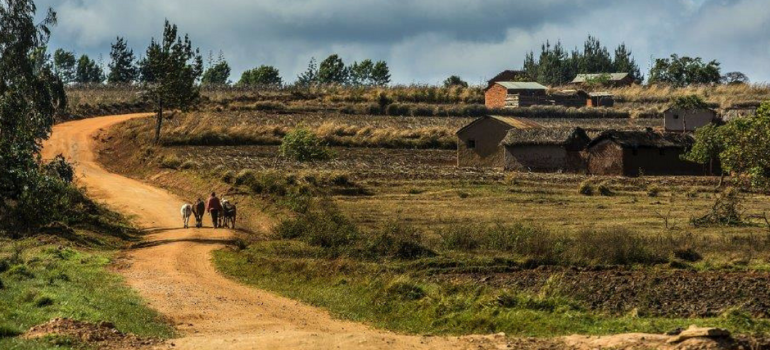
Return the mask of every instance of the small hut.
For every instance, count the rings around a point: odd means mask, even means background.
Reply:
[[[458,143],[458,147],[457,162],[459,167],[497,167],[501,168],[504,166],[503,153],[501,142],[508,132],[513,129],[521,129],[540,128],[540,125],[532,121],[525,119],[497,116],[485,116],[475,120],[464,127],[457,131]]]
[[[701,127],[708,125],[717,121],[717,112],[712,109],[706,108],[686,109],[673,107],[666,110],[664,113],[665,120],[664,125],[666,131],[679,132],[689,132],[694,131]]]
[[[563,129],[536,128],[538,129],[511,129],[502,142],[504,149],[505,170],[541,172],[566,172],[575,173],[583,171],[585,168],[581,153],[591,140],[582,128]]]
[[[546,95],[547,87],[535,82],[521,82],[502,81],[496,82],[486,89],[485,94],[485,104],[487,108],[526,107],[534,105],[549,104]]]
[[[694,144],[694,139],[692,135],[684,133],[658,132],[649,129],[645,131],[622,131],[612,130],[603,132],[588,144],[587,153],[588,169],[590,174],[601,175],[633,176],[646,175],[704,175],[708,173],[706,166],[681,159],[682,155]]]
[[[614,95],[608,92],[593,92],[589,94],[587,106],[590,107],[614,107],[615,104]]]

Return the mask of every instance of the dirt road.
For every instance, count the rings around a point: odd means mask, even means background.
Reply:
[[[80,183],[87,187],[89,195],[117,210],[133,217],[141,227],[153,230],[146,240],[159,243],[153,246],[128,252],[128,267],[121,272],[130,286],[134,288],[155,308],[174,322],[183,337],[169,342],[166,346],[182,349],[298,349],[303,348],[326,349],[416,349],[479,348],[480,343],[489,348],[506,347],[506,340],[502,337],[467,337],[463,338],[407,336],[376,330],[361,324],[337,320],[324,311],[267,292],[241,285],[218,274],[210,262],[211,251],[224,247],[216,239],[227,240],[233,233],[226,231],[178,229],[182,224],[179,212],[182,201],[168,192],[128,178],[107,172],[94,159],[95,134],[119,122],[145,116],[139,114],[88,119],[57,125],[50,140],[44,146],[44,159],[63,153],[70,161],[75,163]]]
[[[212,250],[224,248],[224,242],[234,235],[228,231],[178,229],[182,226],[179,210],[183,202],[171,193],[125,177],[107,172],[95,160],[96,133],[123,121],[148,115],[137,114],[88,119],[57,125],[50,140],[44,146],[43,157],[49,159],[60,153],[75,164],[80,183],[87,187],[90,196],[125,214],[132,216],[137,224],[151,232],[146,238],[148,247],[127,252],[127,267],[121,271],[129,285],[134,288],[157,310],[174,322],[183,337],[166,342],[162,348],[185,349],[505,349],[559,349],[563,348],[590,349],[612,346],[618,348],[691,348],[687,345],[667,346],[664,336],[632,334],[603,337],[566,337],[558,340],[508,339],[502,335],[455,337],[430,337],[401,335],[374,329],[362,324],[334,319],[325,311],[260,290],[245,286],[221,276],[214,268],[210,260]],[[692,348],[719,348],[715,343],[696,341]]]

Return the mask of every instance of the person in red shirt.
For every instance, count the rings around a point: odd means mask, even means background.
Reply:
[[[206,209],[211,215],[213,223],[214,229],[219,228],[219,217],[223,209],[221,203],[219,199],[213,191],[210,197],[209,197],[207,202]]]

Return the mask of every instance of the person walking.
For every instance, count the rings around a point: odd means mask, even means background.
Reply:
[[[223,209],[220,200],[213,191],[207,202],[206,206],[207,210],[211,215],[212,220],[214,228],[219,228],[219,217]]]

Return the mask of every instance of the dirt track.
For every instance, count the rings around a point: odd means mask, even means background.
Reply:
[[[210,262],[211,251],[224,247],[224,241],[232,237],[232,233],[224,230],[192,230],[178,229],[181,225],[179,211],[182,201],[168,192],[128,178],[107,172],[95,162],[95,134],[117,123],[144,115],[139,114],[88,119],[57,125],[50,140],[44,146],[44,159],[62,153],[76,165],[80,183],[88,188],[89,195],[134,218],[140,226],[150,231],[147,247],[128,251],[126,267],[120,270],[130,286],[134,288],[157,310],[174,322],[183,337],[164,343],[163,348],[186,349],[469,349],[541,348],[557,349],[566,347],[560,341],[546,340],[507,339],[503,336],[436,337],[406,336],[373,329],[361,324],[334,319],[326,312],[267,292],[241,285],[218,274]],[[592,348],[609,344],[623,347],[631,344],[647,348],[669,348],[663,344],[665,337],[633,334],[608,337],[568,337],[563,339],[570,348]]]

